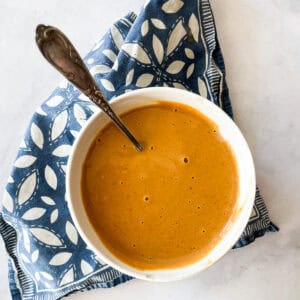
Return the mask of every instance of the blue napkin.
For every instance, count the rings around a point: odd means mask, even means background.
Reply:
[[[11,293],[14,299],[58,299],[75,291],[111,287],[131,279],[126,275],[122,274],[101,262],[82,240],[72,222],[65,197],[65,172],[70,148],[84,123],[98,108],[70,84],[63,82],[34,114],[19,149],[17,158],[7,185],[3,201],[3,208],[0,217],[0,229],[9,257],[9,278]],[[138,17],[133,12],[116,22],[85,58],[85,62],[105,95],[109,99],[134,89],[151,86],[169,86],[189,90],[202,95],[221,107],[232,117],[232,111],[225,79],[225,69],[222,55],[217,38],[214,21],[209,1],[205,0],[169,0],[165,1],[153,0],[146,3]],[[257,189],[254,209],[247,227],[235,247],[245,246],[267,231],[276,231],[277,227],[270,222],[265,204]]]

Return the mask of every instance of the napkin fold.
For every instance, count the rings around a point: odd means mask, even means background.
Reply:
[[[12,299],[58,299],[73,292],[99,288],[107,288],[132,279],[103,263],[86,245],[79,235],[71,219],[65,197],[65,174],[69,151],[81,128],[87,120],[98,108],[70,84],[64,81],[54,91],[51,95],[35,112],[22,142],[4,194],[2,213],[0,213],[0,230],[9,258],[9,279]],[[187,1],[175,0],[152,0],[145,4],[138,17],[132,12],[115,23],[105,35],[85,57],[85,62],[100,88],[108,99],[138,88],[153,86],[169,86],[188,90],[200,94],[221,107],[228,115],[233,116],[225,78],[225,67],[217,36],[211,8],[208,0],[191,0]],[[245,246],[267,231],[276,231],[277,227],[271,223],[263,200],[257,190],[253,212],[245,231],[234,247]]]

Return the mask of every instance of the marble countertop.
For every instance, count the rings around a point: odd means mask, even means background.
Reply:
[[[299,82],[300,60],[300,0],[212,0],[219,37],[224,54],[227,70],[227,78],[237,122],[245,135],[253,152],[257,171],[257,180],[268,205],[271,217],[282,229],[279,233],[269,234],[247,247],[229,253],[215,265],[195,277],[174,283],[151,283],[134,280],[112,289],[98,290],[73,295],[68,299],[163,299],[248,300],[252,299],[293,300],[300,299],[300,138],[300,86]],[[34,43],[34,29],[37,23],[53,24],[63,29],[78,47],[81,53],[87,52],[115,19],[126,14],[129,8],[137,12],[144,0],[129,0],[117,1],[91,0],[87,3],[79,0],[49,1],[30,0],[21,2],[17,0],[0,0],[0,77],[1,81],[0,98],[0,127],[1,137],[0,152],[1,162],[0,187],[3,191],[19,143],[32,113],[39,104],[45,99],[60,80],[60,76],[47,65],[40,55]],[[8,287],[6,259],[2,243],[0,243],[0,296],[2,300],[10,299]]]

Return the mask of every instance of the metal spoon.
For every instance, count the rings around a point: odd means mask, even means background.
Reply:
[[[36,29],[36,41],[39,49],[48,62],[53,66],[66,78],[92,101],[104,111],[107,116],[109,116],[114,123],[130,140],[134,145],[138,151],[142,151],[143,147],[142,146],[131,133],[112,109],[99,89],[96,83],[86,67],[82,59],[75,48],[66,36],[61,31],[54,27],[43,25],[38,25]]]

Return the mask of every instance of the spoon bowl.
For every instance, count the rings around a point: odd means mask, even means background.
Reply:
[[[218,242],[207,255],[190,265],[169,269],[147,270],[141,270],[133,267],[121,261],[107,249],[98,236],[92,225],[88,222],[89,218],[85,210],[84,204],[81,193],[81,180],[83,164],[89,149],[95,137],[106,125],[108,121],[103,112],[95,113],[80,132],[72,148],[72,151],[69,157],[66,178],[67,199],[72,218],[81,236],[87,244],[97,255],[103,261],[118,270],[134,277],[146,280],[155,281],[169,281],[178,280],[190,276],[207,268],[221,258],[225,253],[229,251],[241,235],[249,219],[253,206],[256,188],[255,183],[255,175],[254,166],[251,154],[247,144],[242,134],[236,125],[222,110],[210,101],[198,95],[185,91],[174,88],[158,87],[153,87],[130,92],[120,96],[112,100],[111,104],[116,113],[120,114],[149,105],[164,102],[164,101],[187,105],[191,108],[198,111],[203,114],[211,120],[217,125],[222,136],[230,146],[236,159],[238,171],[239,192],[235,212],[233,216]]]

